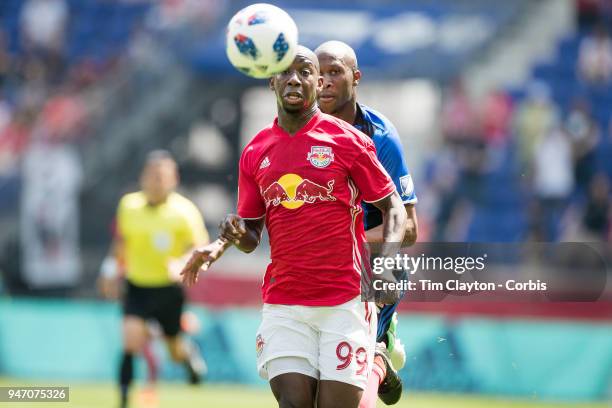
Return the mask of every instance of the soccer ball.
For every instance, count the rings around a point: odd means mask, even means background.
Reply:
[[[236,13],[229,22],[226,35],[226,51],[228,58],[233,66],[246,75],[256,78],[268,78],[284,70],[291,65],[297,52],[298,36],[297,26],[291,17],[284,10],[269,4],[259,3],[248,6]]]

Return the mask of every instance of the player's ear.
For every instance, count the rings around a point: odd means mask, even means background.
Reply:
[[[356,86],[358,85],[361,78],[361,73],[359,69],[354,69],[353,72],[353,85]]]
[[[274,89],[274,77],[271,77],[269,80],[269,89],[273,91],[274,91],[275,87]]]
[[[324,77],[321,75],[318,76],[317,85],[317,90],[318,92],[322,91],[324,83]]]

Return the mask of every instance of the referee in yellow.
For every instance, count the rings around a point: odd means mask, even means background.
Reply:
[[[123,305],[123,354],[120,365],[119,380],[121,395],[121,407],[127,407],[128,389],[133,377],[133,356],[142,352],[148,340],[149,335],[146,321],[152,319],[157,320],[163,332],[170,355],[174,361],[184,363],[188,371],[190,382],[195,384],[200,381],[204,365],[199,352],[180,336],[180,322],[185,296],[178,277],[181,265],[179,259],[195,247],[209,243],[209,239],[202,216],[197,208],[191,201],[174,191],[179,181],[177,164],[168,151],[157,150],[148,154],[140,179],[141,191],[124,195],[118,206],[116,221],[116,232],[112,247],[113,254],[102,265],[102,291],[111,296],[108,283],[122,269],[125,274],[126,286]]]

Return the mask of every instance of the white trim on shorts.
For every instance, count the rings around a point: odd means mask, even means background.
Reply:
[[[272,359],[265,364],[265,369],[267,373],[268,381],[282,374],[294,373],[301,374],[317,379],[319,379],[319,372],[306,358],[291,356],[286,357],[281,357]]]

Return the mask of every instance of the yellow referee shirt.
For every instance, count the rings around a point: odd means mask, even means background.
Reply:
[[[172,285],[174,281],[170,276],[168,269],[168,263],[173,259],[183,256],[192,247],[204,244],[208,241],[208,234],[205,228],[203,218],[195,205],[188,199],[177,193],[171,193],[165,203],[155,206],[148,205],[145,195],[141,191],[125,195],[120,201],[117,216],[117,229],[123,244],[123,253],[126,271],[126,279],[134,285],[144,287],[156,287]]]

